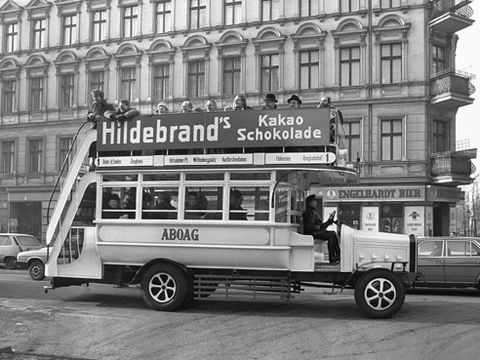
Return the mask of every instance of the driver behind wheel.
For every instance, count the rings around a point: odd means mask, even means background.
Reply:
[[[317,203],[316,196],[313,194],[306,198],[305,202],[306,208],[302,215],[303,219],[304,235],[312,235],[314,239],[327,240],[328,242],[329,262],[332,264],[338,264],[340,261],[340,254],[339,241],[336,232],[332,231],[326,230],[334,221],[335,212],[332,213],[326,222],[322,222],[319,214],[316,209]]]

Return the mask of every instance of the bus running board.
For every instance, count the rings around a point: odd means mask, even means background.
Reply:
[[[276,296],[280,295],[280,299],[288,301],[294,293],[300,293],[303,289],[298,282],[295,282],[286,277],[258,276],[217,275],[194,274],[194,299],[203,299],[208,297],[213,294],[229,297],[245,295],[250,296],[253,298],[268,296]]]

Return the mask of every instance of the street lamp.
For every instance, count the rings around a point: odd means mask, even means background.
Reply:
[[[466,212],[467,220],[467,234],[465,235],[470,236],[470,220],[471,212],[468,208]]]

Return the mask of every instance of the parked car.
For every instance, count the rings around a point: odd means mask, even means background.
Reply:
[[[455,287],[459,288],[472,287],[480,288],[480,238],[464,237],[426,237],[424,238],[419,238],[418,247],[418,270],[422,275],[422,279],[416,282],[414,286],[445,287]]]
[[[17,256],[19,252],[31,250],[37,250],[42,247],[39,241],[33,236],[28,234],[12,233],[0,233],[0,262],[5,264],[6,269],[12,269],[16,267],[17,263]]]
[[[45,279],[45,265],[47,261],[47,248],[45,247],[40,249],[21,252],[17,255],[17,264],[27,267],[31,279],[38,281]]]

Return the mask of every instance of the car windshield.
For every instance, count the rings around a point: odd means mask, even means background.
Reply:
[[[29,236],[18,236],[16,237],[18,242],[21,246],[40,246],[39,242],[36,239],[36,238]]]

